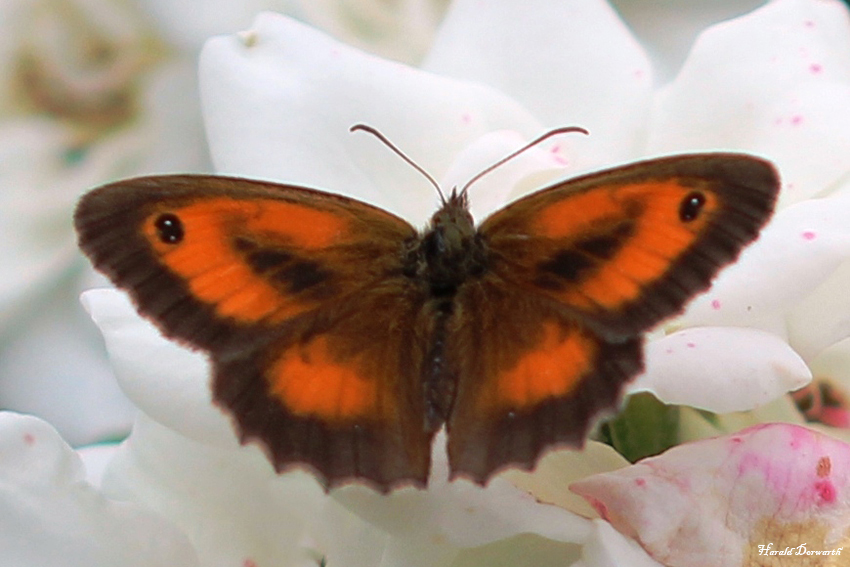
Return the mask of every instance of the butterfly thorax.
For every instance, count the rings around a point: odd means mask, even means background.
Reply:
[[[486,255],[484,244],[476,230],[473,219],[469,211],[466,195],[453,192],[443,207],[434,214],[428,227],[422,235],[414,252],[417,276],[422,278],[429,283],[433,296],[448,296],[453,295],[458,286],[470,278],[479,276],[485,271]]]

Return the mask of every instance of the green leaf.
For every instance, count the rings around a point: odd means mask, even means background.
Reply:
[[[679,406],[665,404],[648,392],[640,392],[630,396],[621,412],[611,420],[602,425],[600,432],[602,440],[613,447],[628,460],[633,463],[645,457],[656,455],[679,443]]]

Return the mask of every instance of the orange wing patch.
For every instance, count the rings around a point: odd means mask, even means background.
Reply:
[[[318,336],[308,343],[288,350],[272,366],[267,375],[270,394],[278,399],[295,415],[316,417],[329,422],[337,422],[374,416],[379,387],[375,381],[364,377],[357,358],[343,362],[335,360],[329,349],[326,337]]]
[[[581,381],[592,369],[598,350],[597,344],[573,329],[568,333],[564,333],[562,326],[552,321],[544,324],[541,339],[537,346],[522,355],[511,368],[497,377],[496,389],[499,401],[506,406],[516,408],[525,408],[533,406],[549,398],[569,395]]]
[[[315,308],[316,303],[285,293],[268,278],[256,273],[232,243],[234,235],[249,234],[254,238],[265,238],[275,246],[295,251],[320,250],[331,246],[350,232],[346,218],[330,212],[282,201],[266,200],[235,200],[227,198],[216,198],[178,208],[155,211],[144,223],[143,232],[164,265],[186,282],[193,296],[202,302],[215,306],[217,314],[245,323],[265,321],[272,323],[283,321]],[[163,237],[163,218],[179,224],[180,238],[172,242]]]
[[[633,219],[627,230],[608,238],[612,254],[602,254],[604,260],[587,272],[580,284],[551,291],[559,300],[584,309],[616,309],[639,298],[645,285],[663,277],[675,260],[695,243],[720,205],[712,192],[670,181],[635,184],[607,191],[595,191],[578,196],[573,200],[559,202],[543,210],[536,221],[535,229],[553,239],[571,238],[566,247],[576,246],[579,251],[561,256],[561,262],[582,266],[582,254],[593,262],[593,250],[583,250],[583,243],[592,242],[592,237],[577,241],[575,226],[563,223],[575,223],[576,215],[583,215],[582,223],[590,235],[600,232],[600,226],[615,226],[618,219]],[[688,216],[687,206],[692,206],[700,212],[692,218]],[[560,269],[555,260],[553,270]]]

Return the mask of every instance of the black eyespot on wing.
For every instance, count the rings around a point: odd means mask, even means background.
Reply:
[[[689,222],[695,220],[701,211],[706,202],[705,196],[699,192],[690,192],[683,200],[680,205],[679,212],[680,219],[684,222]]]
[[[177,215],[170,213],[162,213],[156,220],[154,225],[157,230],[157,234],[161,242],[168,244],[176,244],[182,241],[185,235],[184,227],[182,222]]]

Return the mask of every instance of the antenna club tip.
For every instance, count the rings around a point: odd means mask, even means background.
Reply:
[[[349,132],[362,131],[373,133],[375,132],[375,129],[365,124],[361,123],[357,123],[349,127]]]
[[[549,135],[553,134],[574,133],[580,133],[585,135],[589,135],[591,133],[586,128],[579,126],[570,126],[552,130]]]

